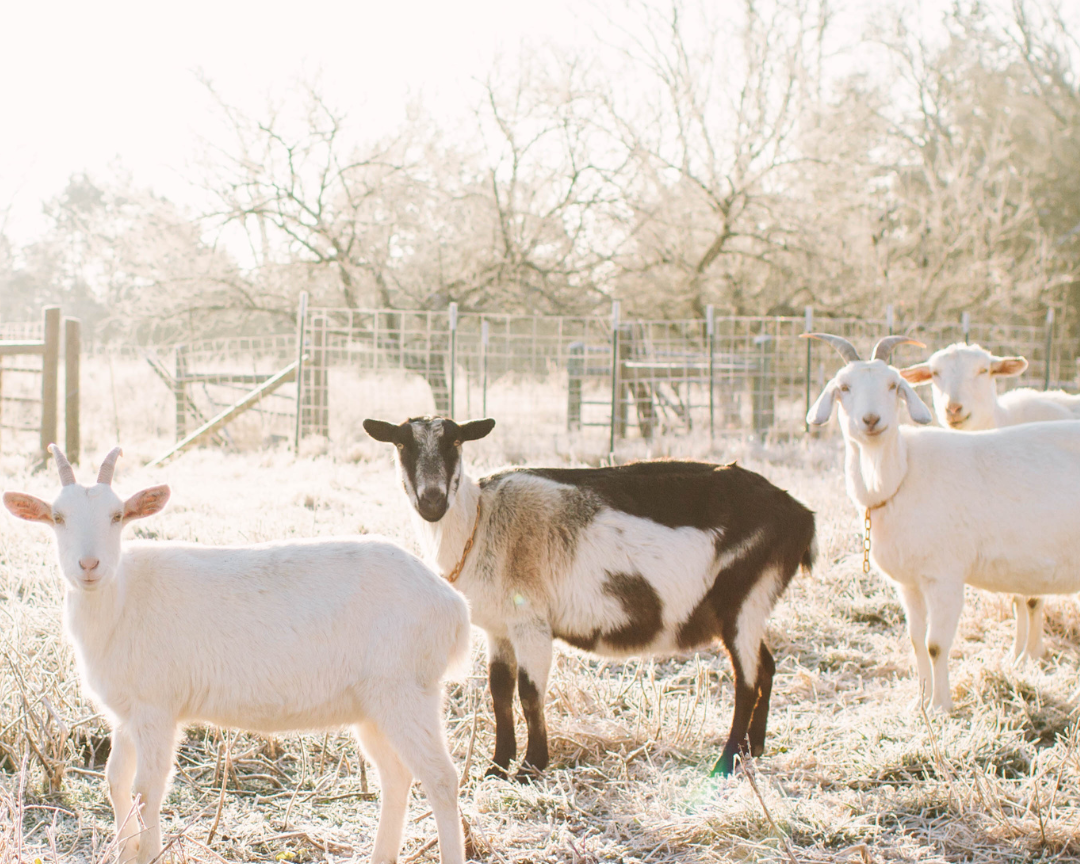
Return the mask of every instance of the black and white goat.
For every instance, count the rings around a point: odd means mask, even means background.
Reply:
[[[429,562],[456,584],[469,600],[473,622],[488,633],[489,682],[497,721],[493,773],[502,776],[517,753],[512,711],[515,678],[528,729],[528,745],[519,779],[548,766],[548,748],[544,704],[554,639],[607,656],[685,652],[722,640],[732,660],[736,689],[732,732],[712,772],[730,774],[736,753],[762,754],[775,664],[763,640],[770,611],[800,566],[809,571],[814,559],[814,516],[810,510],[757,474],[733,465],[675,461],[644,462],[609,468],[506,470],[475,481],[464,471],[461,444],[487,436],[496,423],[489,419],[459,424],[443,418],[425,416],[397,425],[375,420],[363,421],[373,439],[396,444],[401,480],[415,512],[414,522]]]

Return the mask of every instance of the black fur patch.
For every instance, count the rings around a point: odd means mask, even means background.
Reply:
[[[606,572],[606,578],[602,589],[605,594],[619,601],[627,618],[626,624],[605,633],[598,628],[587,634],[555,633],[556,637],[583,650],[593,651],[601,641],[619,651],[628,651],[645,648],[652,644],[663,627],[663,602],[653,586],[639,573],[618,573]]]

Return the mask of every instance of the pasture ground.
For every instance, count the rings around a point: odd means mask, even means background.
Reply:
[[[1009,662],[1013,625],[1009,598],[971,591],[950,660],[956,712],[943,718],[911,708],[916,692],[902,609],[882,577],[861,572],[860,518],[844,494],[839,439],[765,449],[745,444],[671,445],[689,455],[738,460],[807,502],[818,514],[819,560],[812,577],[798,576],[775,610],[768,638],[778,662],[766,755],[732,778],[711,780],[707,774],[727,735],[733,702],[729,662],[720,650],[674,659],[605,661],[559,647],[547,704],[552,743],[552,768],[532,786],[482,778],[494,738],[480,633],[476,633],[472,675],[447,689],[446,732],[463,780],[461,802],[480,860],[492,862],[886,862],[1080,860],[1080,751],[1077,746],[1080,616],[1074,598],[1055,598],[1047,605],[1049,656],[1041,665],[1016,669]],[[108,726],[82,694],[59,623],[61,591],[50,530],[11,519],[0,515],[0,863],[109,860],[113,825],[102,779]],[[311,735],[272,739],[192,727],[182,740],[177,771],[163,811],[166,840],[178,861],[365,861],[370,852],[379,806],[376,773],[365,769],[348,734]],[[335,534],[381,533],[415,549],[406,507],[387,451],[358,443],[346,453],[295,457],[283,448],[238,454],[197,450],[154,472],[138,467],[160,450],[127,442],[114,485],[124,494],[159,481],[171,483],[174,497],[164,513],[128,530],[145,536],[223,543]],[[433,821],[417,785],[401,861],[437,861]],[[27,490],[51,500],[59,486],[53,471],[32,473],[18,457],[0,458],[2,488]],[[497,431],[473,449],[474,474],[500,466],[513,452]],[[100,431],[78,475],[87,480],[110,440]]]

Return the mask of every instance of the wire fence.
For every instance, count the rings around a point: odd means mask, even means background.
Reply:
[[[899,348],[894,363],[916,363],[937,348],[959,341],[977,342],[999,355],[1022,355],[1030,362],[1024,377],[1005,380],[1005,386],[1076,388],[1076,346],[1057,332],[1052,314],[1042,323],[983,324],[969,321],[924,323],[896,321],[889,312],[882,319],[830,318],[815,320],[811,309],[799,317],[719,316],[682,320],[622,320],[616,304],[610,316],[570,317],[459,312],[453,304],[440,311],[321,308],[300,310],[295,332],[207,340],[154,348],[140,353],[175,400],[175,438],[181,440],[294,362],[301,366],[300,380],[280,387],[236,420],[212,433],[221,444],[265,444],[317,435],[339,443],[362,439],[361,420],[371,415],[393,420],[431,412],[463,419],[490,415],[498,419],[504,437],[573,436],[596,439],[614,450],[619,440],[667,435],[756,436],[763,440],[784,440],[806,434],[806,409],[843,362],[829,346],[799,337],[814,330],[845,336],[866,355],[876,340],[892,332],[909,334],[928,346]],[[31,337],[41,325],[2,325],[0,337]]]
[[[617,307],[610,318],[560,317],[458,313],[453,306],[445,311],[312,309],[304,331],[307,344],[317,344],[321,364],[357,375],[378,376],[393,372],[420,376],[430,387],[432,410],[455,417],[490,415],[520,431],[603,433],[611,440],[667,434],[753,435],[780,440],[806,433],[805,414],[813,399],[842,362],[830,347],[799,338],[815,328],[811,309],[800,317],[728,316],[674,321],[620,320]],[[972,324],[966,316],[958,323],[898,323],[888,314],[882,319],[829,318],[817,322],[820,330],[845,336],[867,353],[874,341],[891,332],[904,332],[927,343],[927,350],[909,348],[897,357],[915,362],[937,348],[959,341],[978,342],[995,353],[1024,355],[1030,364],[1024,377],[1007,381],[1007,386],[1074,387],[1076,380],[1076,348],[1055,337],[1053,316],[1044,324]],[[327,391],[320,404],[333,416],[335,395]],[[329,374],[320,385],[305,377],[305,386],[328,387]]]

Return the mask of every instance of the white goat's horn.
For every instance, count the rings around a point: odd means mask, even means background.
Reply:
[[[118,446],[112,449],[102,462],[97,480],[98,483],[102,483],[107,485],[111,485],[116,459],[122,455],[122,449]]]
[[[54,457],[61,482],[63,486],[71,485],[76,483],[76,479],[72,468],[65,455],[55,443],[48,444],[48,450]]]
[[[849,341],[842,337],[830,334],[816,333],[803,333],[800,337],[817,339],[831,344],[841,355],[846,362],[856,362],[860,360],[858,352],[855,348]]]
[[[911,344],[920,347],[925,347],[924,344],[907,336],[899,335],[893,335],[882,338],[875,347],[873,352],[872,359],[888,362],[894,348],[902,344]]]

